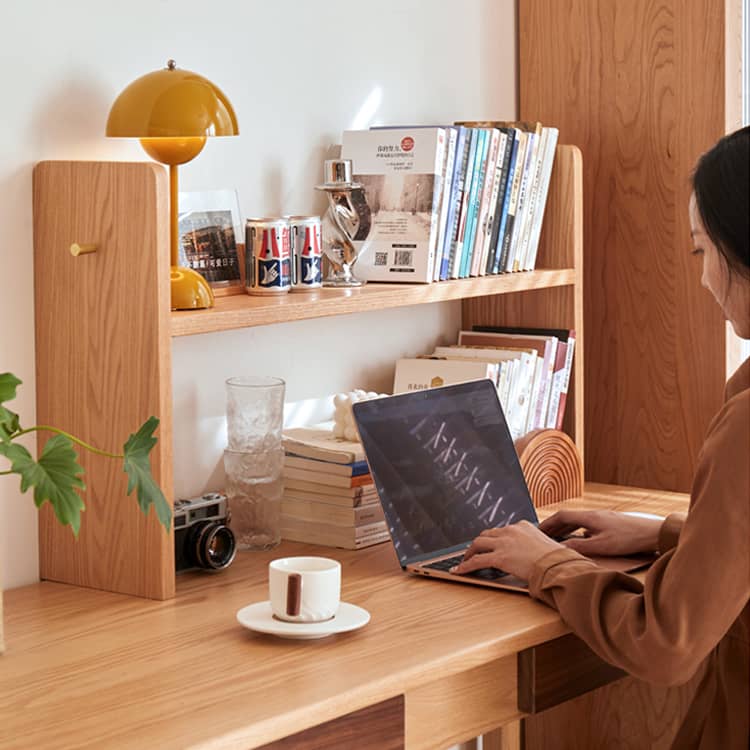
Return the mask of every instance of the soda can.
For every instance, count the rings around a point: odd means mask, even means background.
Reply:
[[[287,293],[291,287],[291,255],[290,228],[287,220],[279,218],[253,218],[246,221],[246,292],[251,295],[261,295]]]
[[[321,272],[322,258],[322,247],[321,220],[319,216],[289,216],[288,218],[291,234],[292,256],[292,291],[306,291],[321,288],[322,284]]]

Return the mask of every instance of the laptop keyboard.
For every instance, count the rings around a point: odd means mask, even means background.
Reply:
[[[422,568],[433,569],[448,572],[454,566],[459,564],[464,556],[460,554],[455,556],[447,558],[428,564],[423,565]],[[508,575],[505,572],[494,568],[483,568],[464,575],[479,578],[485,580],[496,580]]]

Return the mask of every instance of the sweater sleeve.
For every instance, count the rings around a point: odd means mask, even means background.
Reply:
[[[643,584],[631,576],[605,570],[571,550],[555,550],[538,561],[528,583],[531,595],[557,608],[567,625],[605,660],[639,678],[658,684],[675,685],[687,682],[738,617],[750,596],[750,391],[744,392],[727,403],[713,422],[701,454],[693,486],[690,511],[683,524],[677,519],[666,518],[659,543],[668,549],[652,565]]]

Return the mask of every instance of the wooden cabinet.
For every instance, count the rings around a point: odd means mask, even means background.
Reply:
[[[422,285],[369,284],[356,292],[327,289],[305,296],[304,303],[292,294],[276,300],[242,295],[220,298],[212,310],[169,312],[167,176],[162,167],[151,163],[41,162],[34,169],[34,220],[37,395],[37,422],[63,428],[101,447],[118,447],[150,414],[160,417],[159,442],[152,455],[152,470],[168,499],[173,500],[171,338],[297,320],[462,299],[462,325],[495,324],[574,328],[577,333],[575,364],[568,399],[565,429],[583,451],[582,210],[582,162],[578,148],[559,145],[535,271]],[[60,526],[47,506],[40,513],[40,576],[45,579],[159,599],[174,597],[173,540],[151,515],[144,517],[126,493],[126,478],[118,462],[81,453],[80,459],[86,473],[85,512],[78,540]],[[71,243],[96,243],[97,251],[75,257],[70,252]]]

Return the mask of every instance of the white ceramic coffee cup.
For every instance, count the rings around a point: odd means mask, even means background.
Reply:
[[[309,556],[280,558],[269,562],[269,598],[274,616],[284,621],[311,623],[324,621],[333,618],[338,611],[340,600],[341,574],[341,566],[339,562],[329,558]]]

